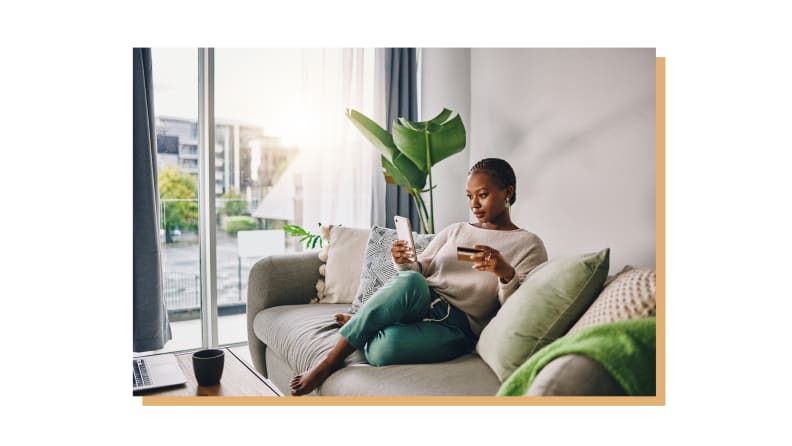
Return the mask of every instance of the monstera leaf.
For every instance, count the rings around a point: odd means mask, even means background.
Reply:
[[[448,119],[454,113],[445,108],[439,115],[429,121],[415,122],[400,118],[393,123],[393,141],[400,151],[406,156],[421,170],[428,173],[432,166],[464,149],[466,142],[466,135],[464,126],[461,117],[457,114],[454,118]]]
[[[399,153],[390,134],[384,129],[376,123],[361,113],[353,109],[347,109],[346,114],[350,120],[360,131],[382,154],[390,162],[392,162],[393,154]]]
[[[402,187],[422,189],[426,182],[427,173],[420,169],[396,147],[390,134],[376,123],[364,115],[352,109],[347,109],[347,116],[350,120],[360,131],[378,150],[382,156],[382,165],[386,175],[391,177],[394,182]]]
[[[397,184],[407,190],[414,198],[418,207],[423,229],[426,233],[434,233],[433,203],[432,166],[449,157],[463,150],[466,144],[466,133],[461,117],[450,110],[444,108],[440,114],[427,121],[412,121],[402,118],[394,119],[392,134],[364,115],[353,109],[347,109],[346,114],[350,120],[381,154],[381,162],[386,181]],[[430,204],[428,212],[421,193],[429,191]],[[428,176],[429,188],[424,190]]]

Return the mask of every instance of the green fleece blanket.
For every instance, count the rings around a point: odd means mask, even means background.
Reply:
[[[536,376],[542,368],[554,359],[565,354],[583,354],[599,362],[623,388],[628,395],[655,395],[656,387],[656,319],[652,317],[643,319],[623,321],[602,325],[593,326],[565,336],[548,345],[532,356],[524,363],[503,383],[498,392],[497,396],[518,396],[525,395]]]

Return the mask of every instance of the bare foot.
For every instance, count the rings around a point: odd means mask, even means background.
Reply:
[[[295,376],[290,383],[291,396],[297,396],[304,395],[311,392],[323,383],[327,378],[331,374],[342,367],[343,364],[335,364],[323,361],[312,369],[300,375]]]
[[[351,315],[345,314],[334,314],[336,323],[339,327],[341,327],[347,322],[351,319]]]

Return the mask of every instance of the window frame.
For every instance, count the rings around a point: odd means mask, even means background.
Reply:
[[[199,216],[199,232],[200,248],[199,252],[200,278],[202,348],[218,347],[218,322],[216,236],[215,181],[215,156],[214,75],[214,48],[198,48],[198,125],[199,141],[198,145],[199,157],[199,192],[198,196]]]

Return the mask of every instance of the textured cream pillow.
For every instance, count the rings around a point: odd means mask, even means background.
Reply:
[[[603,290],[592,304],[569,331],[569,334],[590,326],[603,324],[632,319],[638,319],[656,315],[656,274],[654,269],[645,269],[635,268],[618,274]]]
[[[608,275],[608,276],[604,284],[603,283],[603,288],[607,287],[615,278],[624,273],[630,270],[635,269],[633,266],[628,265],[623,268],[623,269],[616,273],[612,275]]]
[[[370,229],[350,228],[339,226],[330,226],[323,229],[323,236],[327,241],[322,251],[319,252],[319,259],[327,263],[320,266],[320,275],[325,276],[317,282],[317,302],[322,303],[351,303],[359,285],[362,261],[369,235]]]

